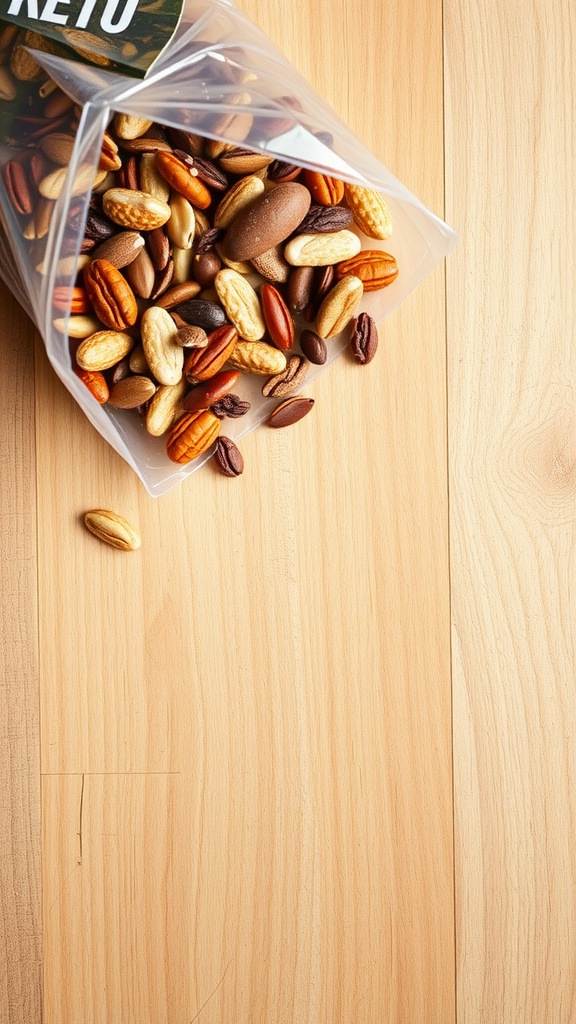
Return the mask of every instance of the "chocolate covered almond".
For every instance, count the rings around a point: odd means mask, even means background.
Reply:
[[[311,199],[309,190],[297,182],[287,182],[264,192],[248,207],[242,211],[229,227],[223,242],[223,252],[229,260],[240,262],[253,259],[287,239],[299,225],[309,210]]]

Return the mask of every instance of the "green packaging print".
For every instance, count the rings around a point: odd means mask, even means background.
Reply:
[[[182,11],[182,0],[0,0],[0,21],[35,33],[42,38],[38,48],[62,57],[97,66],[132,77],[143,78],[172,37],[178,25]]]

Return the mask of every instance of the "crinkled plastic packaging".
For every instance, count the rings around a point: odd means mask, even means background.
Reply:
[[[143,79],[136,79],[96,66],[34,50],[33,55],[56,84],[72,99],[81,113],[64,187],[58,197],[46,236],[29,240],[22,229],[27,217],[15,210],[2,177],[1,187],[0,274],[39,330],[53,368],[99,432],[136,472],[151,495],[158,496],[196,471],[210,456],[210,450],[187,465],[177,465],[167,458],[165,438],[150,437],[137,413],[98,404],[74,371],[68,334],[54,328],[55,319],[64,315],[53,306],[55,288],[74,286],[77,272],[71,268],[80,255],[90,195],[73,195],[79,168],[88,165],[95,174],[99,164],[104,133],[114,112],[149,118],[164,125],[236,145],[380,191],[392,213],[393,235],[384,242],[363,238],[364,247],[384,249],[396,258],[400,273],[390,288],[365,293],[360,307],[380,322],[454,246],[455,232],[428,210],[369,152],[268,39],[228,0],[188,0],[173,38]],[[270,400],[261,396],[262,378],[243,375],[238,393],[252,402],[250,412],[241,419],[226,421],[226,435],[236,440],[263,421],[271,411]],[[20,151],[34,149],[33,109],[30,118],[15,118],[3,133],[1,159],[3,166]],[[324,366],[310,366],[306,386],[348,345],[349,331],[328,340],[329,356]],[[235,138],[235,127],[243,113],[243,135]],[[1,107],[9,109],[10,101],[2,100]]]

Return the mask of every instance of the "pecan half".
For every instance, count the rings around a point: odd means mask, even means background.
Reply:
[[[86,292],[96,315],[104,325],[113,330],[122,331],[127,327],[134,325],[138,316],[138,307],[134,293],[120,271],[105,259],[96,259],[85,268],[83,280]]]
[[[341,202],[344,196],[344,182],[341,180],[316,171],[305,169],[303,173],[303,178],[306,185],[309,189],[314,200],[324,206],[334,206]]]
[[[77,365],[73,367],[75,373],[80,379],[98,403],[102,405],[108,401],[109,395],[109,388],[106,379],[101,371],[89,371],[83,369]]]
[[[339,279],[349,275],[355,275],[363,281],[364,291],[372,291],[387,287],[398,277],[399,270],[396,259],[391,255],[379,250],[363,250],[357,255],[338,264],[336,268],[336,274]]]
[[[33,207],[33,201],[31,191],[26,172],[21,162],[14,160],[10,160],[6,165],[4,169],[4,179],[7,193],[12,204],[18,213],[23,214],[31,214]]]
[[[220,420],[209,411],[205,410],[198,412],[188,413],[179,419],[168,436],[166,449],[169,458],[174,462],[181,464],[186,464],[208,449],[215,441],[220,430]]]

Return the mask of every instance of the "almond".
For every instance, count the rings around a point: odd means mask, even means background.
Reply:
[[[137,550],[141,545],[141,538],[133,526],[125,519],[114,512],[103,509],[94,509],[87,512],[84,517],[84,521],[88,530],[100,540],[120,550],[129,551]]]
[[[187,281],[179,284],[175,284],[167,290],[156,304],[157,305],[167,309],[171,309],[180,303],[196,297],[200,291],[200,285],[194,281]]]
[[[14,77],[20,81],[32,81],[41,76],[43,72],[41,67],[34,57],[30,54],[25,45],[19,43],[14,48],[11,55],[10,64],[10,68]],[[35,47],[42,49],[43,47]]]
[[[166,233],[165,227],[161,227],[149,232],[147,238],[147,243],[156,271],[163,271],[166,267],[170,259],[171,249],[170,242]]]
[[[75,143],[75,139],[73,135],[65,133],[53,133],[40,140],[39,147],[42,153],[50,160],[60,166],[67,166],[70,162],[74,148]]]
[[[156,386],[149,377],[138,375],[126,377],[114,384],[110,391],[109,404],[120,409],[134,409],[145,403],[155,394]]]
[[[139,250],[135,259],[130,262],[125,269],[125,275],[131,287],[136,295],[147,300],[151,296],[155,286],[156,280],[156,274],[153,262],[145,246]]]
[[[157,301],[172,284],[174,272],[174,262],[171,255],[164,269],[160,272],[156,273],[155,285],[150,297],[151,301],[157,304]]]
[[[102,242],[91,254],[92,259],[105,259],[118,269],[122,269],[128,266],[138,255],[144,246],[144,237],[136,231],[121,231]]]
[[[162,151],[171,152],[172,148],[168,142],[163,139],[148,135],[144,135],[131,140],[125,139],[122,140],[122,149],[132,154],[139,155],[143,153],[154,153]]]
[[[313,267],[304,266],[293,268],[291,271],[288,283],[288,300],[289,308],[294,312],[299,313],[303,313],[311,301],[315,291],[314,284],[315,271]]]

